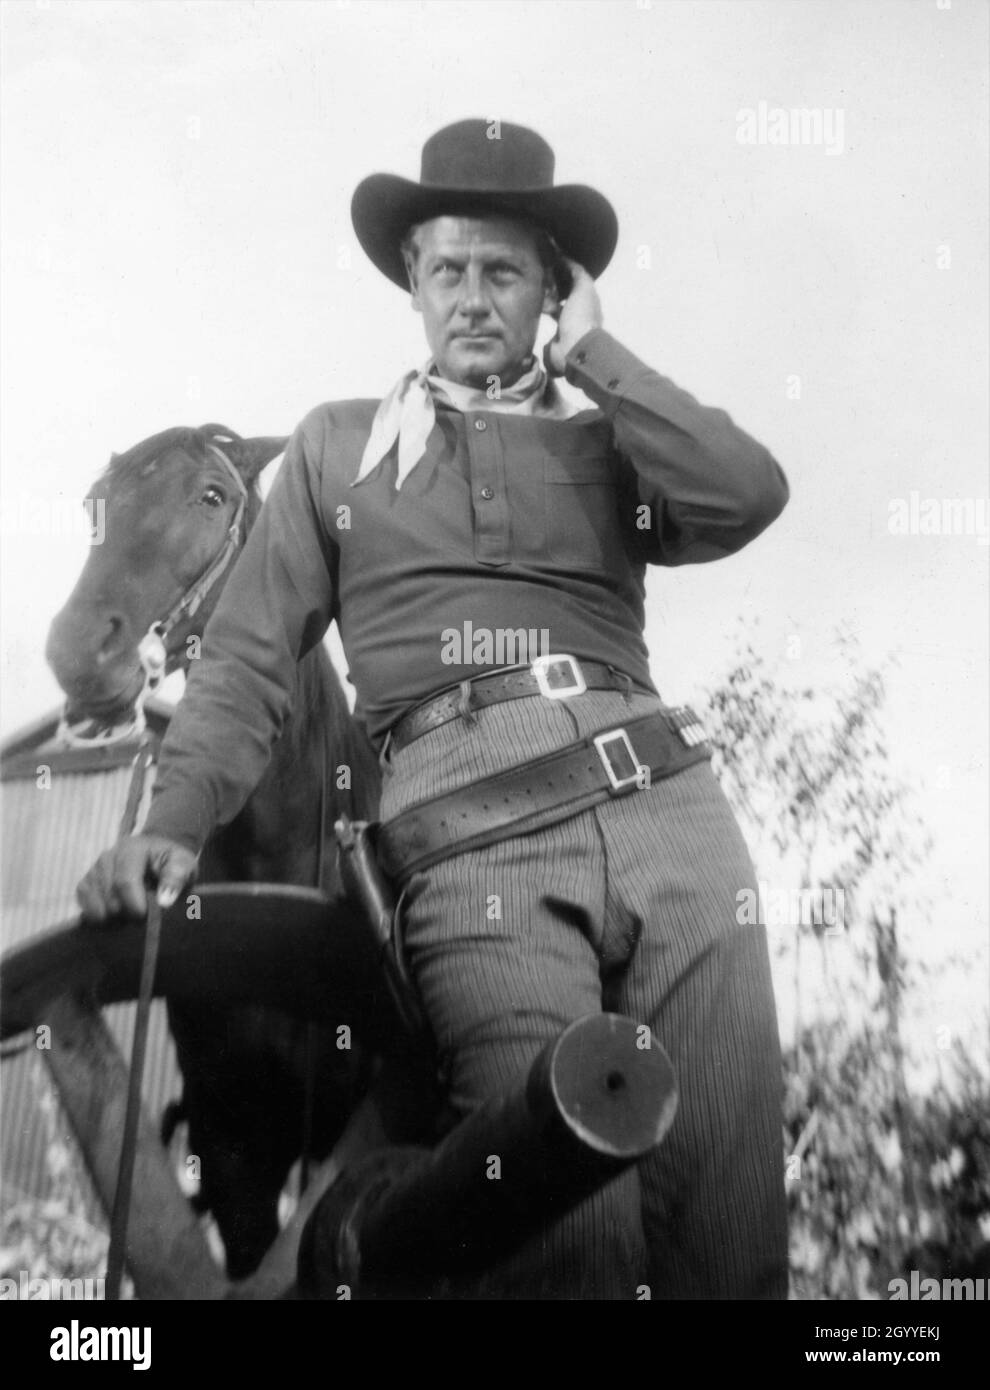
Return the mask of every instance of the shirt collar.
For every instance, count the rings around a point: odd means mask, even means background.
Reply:
[[[381,402],[376,412],[358,471],[350,486],[356,486],[373,473],[399,440],[396,491],[425,455],[427,442],[436,421],[436,401],[460,412],[485,411],[565,419],[581,410],[565,398],[538,358],[534,358],[532,365],[511,387],[502,388],[494,376],[485,390],[453,382],[438,375],[433,360],[401,377]]]

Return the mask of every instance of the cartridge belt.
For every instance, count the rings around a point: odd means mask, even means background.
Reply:
[[[384,823],[378,829],[379,858],[384,871],[398,881],[445,858],[567,819],[598,803],[635,793],[712,755],[704,730],[690,708],[661,709],[617,727],[610,727],[564,747],[408,808]]]

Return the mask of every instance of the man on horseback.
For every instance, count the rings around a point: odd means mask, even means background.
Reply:
[[[277,480],[205,635],[203,651],[169,731],[145,832],[104,855],[79,886],[85,915],[145,911],[149,881],[167,906],[184,889],[209,831],[233,817],[261,775],[287,710],[291,668],[337,618],[364,722],[381,755],[383,863],[402,891],[401,951],[430,1023],[451,1107],[463,1115],[518,1081],[542,1046],[573,1019],[607,1008],[648,1023],[677,1066],[681,1108],[662,1151],[547,1227],[490,1286],[522,1297],[651,1298],[785,1297],[787,1284],[776,1024],[764,928],[736,921],[738,893],[754,889],[752,867],[692,714],[664,706],[651,678],[644,638],[644,566],[707,562],[737,552],[778,516],[788,485],[773,458],[720,411],[702,407],[607,333],[595,281],[614,253],[618,226],[609,202],[589,187],[553,185],[553,151],[532,130],[470,119],[438,131],[425,145],[420,183],[378,173],[359,185],[351,209],[361,246],[422,314],[431,357],[378,400],[320,405],[296,429]],[[533,353],[542,313],[559,325],[542,363]],[[558,390],[560,375],[591,400],[583,405]]]

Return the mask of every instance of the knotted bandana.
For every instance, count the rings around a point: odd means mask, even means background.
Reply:
[[[388,454],[398,438],[397,491],[425,454],[427,442],[436,422],[435,396],[459,411],[491,411],[566,419],[583,409],[567,400],[538,358],[513,386],[500,390],[498,396],[490,397],[487,391],[452,382],[435,374],[432,359],[419,369],[406,373],[383,399],[376,412],[358,472],[350,486],[355,486],[369,477]]]

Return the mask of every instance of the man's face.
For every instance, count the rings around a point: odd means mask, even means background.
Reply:
[[[418,260],[410,270],[413,308],[423,314],[425,333],[440,375],[455,382],[485,389],[494,375],[503,387],[510,387],[522,373],[534,347],[541,312],[555,313],[559,301],[539,258],[535,234],[523,223],[495,216],[479,218],[443,216],[424,223],[417,232]]]

